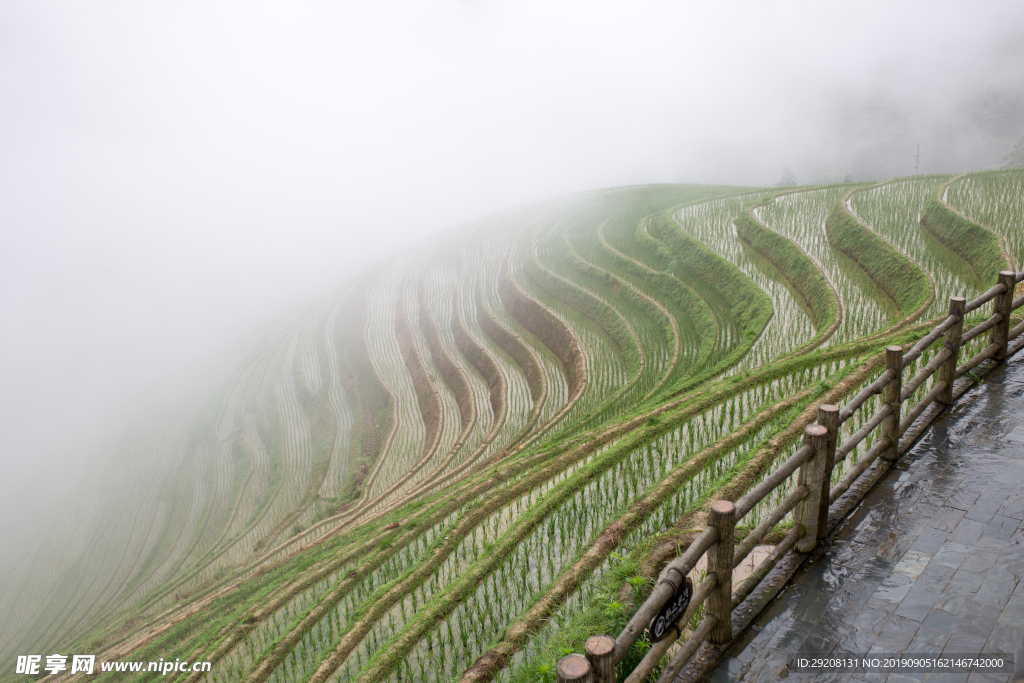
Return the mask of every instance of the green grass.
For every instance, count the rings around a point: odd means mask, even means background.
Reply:
[[[909,315],[926,302],[931,292],[930,282],[921,268],[882,239],[861,224],[839,204],[832,211],[826,220],[826,231],[829,242],[834,248],[854,261],[897,307],[901,317]]]
[[[921,214],[921,226],[947,248],[964,259],[973,274],[976,286],[983,291],[995,283],[999,271],[1005,269],[1006,265],[1002,258],[998,238],[992,232],[965,218],[948,208],[937,195],[928,199]]]
[[[765,227],[750,212],[743,212],[736,218],[736,227],[739,238],[755,250],[776,268],[789,284],[791,289],[804,303],[810,311],[817,331],[816,338],[837,321],[838,303],[824,276],[814,263],[796,244]]]

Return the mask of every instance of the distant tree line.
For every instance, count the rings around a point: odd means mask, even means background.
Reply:
[[[781,180],[775,185],[778,187],[792,187],[798,185],[794,174],[791,168],[787,166],[783,170]]]
[[[1003,159],[1006,163],[1004,168],[1024,168],[1024,136],[1020,136],[1022,137],[1014,144],[1009,153],[1004,156]]]

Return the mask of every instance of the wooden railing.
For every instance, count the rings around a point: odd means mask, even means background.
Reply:
[[[801,447],[738,501],[719,500],[711,503],[707,526],[681,555],[664,568],[653,591],[616,639],[606,635],[593,636],[585,643],[585,655],[570,654],[559,661],[556,670],[558,683],[614,683],[620,662],[658,614],[674,599],[701,558],[707,556],[706,578],[695,587],[683,614],[674,617],[668,635],[652,645],[636,668],[625,677],[626,683],[641,683],[652,673],[703,604],[704,616],[665,666],[657,683],[672,682],[705,641],[721,646],[732,642],[732,613],[791,549],[808,554],[828,532],[829,506],[846,493],[878,458],[893,462],[899,457],[899,440],[932,403],[952,404],[954,381],[989,359],[1002,362],[1007,356],[1009,342],[1024,332],[1024,322],[1010,329],[1010,312],[1024,304],[1024,296],[1013,300],[1015,284],[1024,279],[1024,272],[1001,271],[996,285],[972,301],[951,296],[948,316],[906,352],[899,346],[889,346],[884,350],[885,371],[841,407],[819,404],[816,424],[806,426]],[[791,511],[794,521],[792,529],[748,578],[734,588],[732,584],[733,571]],[[797,486],[736,545],[735,525],[760,502],[790,479],[797,472]],[[837,445],[839,430],[872,396],[882,394],[881,407],[842,444]],[[834,486],[830,487],[833,469],[876,429],[881,431],[874,444]],[[927,348],[944,336],[944,346],[915,376],[903,382],[903,370],[920,357]],[[959,365],[960,348],[985,332],[989,332],[989,345]],[[964,317],[989,301],[993,301],[992,316],[963,333]],[[901,419],[901,408],[934,373],[938,377],[931,390]]]

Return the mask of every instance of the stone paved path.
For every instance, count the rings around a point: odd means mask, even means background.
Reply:
[[[990,373],[983,385],[966,394],[876,486],[838,531],[825,551],[805,565],[722,661],[710,678],[715,683],[787,680],[842,681],[1008,681],[1010,673],[807,674],[789,670],[786,663],[794,653],[854,653],[977,654],[982,652],[1015,653],[1024,637],[1024,422],[1024,356]]]

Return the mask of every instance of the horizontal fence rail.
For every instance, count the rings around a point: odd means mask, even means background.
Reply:
[[[1024,305],[1024,296],[1013,300],[1015,285],[1024,279],[1024,272],[1001,271],[996,285],[968,303],[963,297],[950,297],[948,316],[907,351],[896,345],[884,350],[885,369],[879,377],[858,391],[843,407],[819,404],[816,423],[805,427],[802,446],[738,501],[718,500],[710,504],[708,524],[683,553],[664,568],[652,592],[618,636],[598,635],[587,640],[585,655],[571,654],[559,661],[556,671],[558,683],[613,683],[621,674],[628,683],[640,683],[649,677],[674,645],[679,645],[657,682],[669,683],[679,674],[704,642],[725,646],[732,641],[732,613],[791,550],[808,554],[827,533],[830,506],[848,491],[879,458],[893,462],[899,455],[899,440],[929,406],[952,404],[954,381],[990,359],[1005,360],[1009,342],[1024,333],[1024,322],[1010,329],[1011,312]],[[620,663],[655,618],[688,585],[688,576],[705,556],[708,570],[701,584],[693,588],[687,606],[673,621],[664,638],[653,644],[632,672],[618,671]],[[733,572],[790,512],[793,516],[793,528],[751,574],[736,587],[732,585]],[[736,525],[757,505],[795,475],[798,485],[737,544],[735,540]],[[842,445],[837,444],[840,429],[871,397],[881,395],[881,406]],[[831,486],[833,470],[876,430],[881,430],[871,448],[855,462],[835,486]],[[902,372],[941,338],[944,347],[916,373],[904,381]],[[989,346],[958,365],[962,346],[988,331]],[[992,301],[992,315],[965,332],[963,328],[965,315]],[[936,379],[930,390],[901,418],[902,403],[908,402],[933,375]],[[678,643],[702,605],[704,616],[682,643]]]

